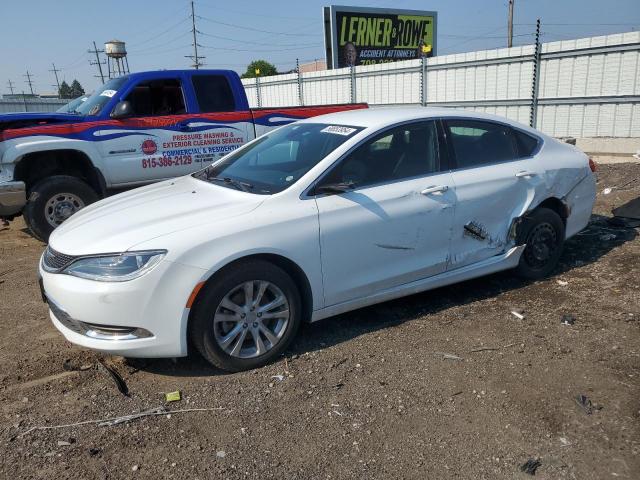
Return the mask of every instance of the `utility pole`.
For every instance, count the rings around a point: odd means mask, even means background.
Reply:
[[[56,83],[57,87],[58,97],[60,97],[60,84],[58,76],[58,72],[60,72],[60,70],[56,68],[54,63],[52,63],[53,69],[48,71],[55,73],[54,74],[56,79]]]
[[[31,79],[31,75],[27,69],[26,75],[22,75],[28,79],[24,82],[28,84],[30,89],[31,95],[34,95],[33,87],[33,83]]]
[[[509,0],[508,3],[509,10],[508,17],[508,48],[512,48],[513,36],[513,16],[514,4],[514,0]]]
[[[99,75],[103,84],[105,83],[104,77],[102,69],[102,63],[100,60],[99,54],[104,52],[104,50],[98,50],[95,41],[93,41],[94,50],[88,50],[88,53],[92,53],[95,54],[96,58],[96,62],[91,62],[93,61],[88,62],[92,65],[96,65],[97,64],[99,71]]]
[[[192,67],[197,69],[204,64],[199,61],[205,57],[198,55],[198,46],[196,34],[198,32],[196,28],[195,19],[194,2],[191,0],[191,10],[192,28],[193,40],[194,54],[189,56],[184,56],[187,58],[191,58],[193,61]]]
[[[15,94],[14,93],[14,91],[13,82],[9,79],[7,84],[10,90],[11,95]]]

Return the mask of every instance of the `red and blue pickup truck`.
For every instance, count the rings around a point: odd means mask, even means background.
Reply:
[[[33,235],[45,241],[53,229],[76,211],[106,195],[112,190],[132,187],[186,174],[199,170],[249,141],[276,127],[302,119],[343,110],[366,108],[365,104],[250,109],[240,77],[234,72],[225,70],[167,70],[135,73],[112,79],[97,90],[71,113],[21,113],[0,115],[0,218],[10,220],[22,213]]]

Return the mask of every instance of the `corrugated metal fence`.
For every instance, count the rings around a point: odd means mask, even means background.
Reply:
[[[251,106],[272,106],[305,105],[356,102],[366,102],[373,106],[408,104],[462,108],[502,115],[529,125],[531,117],[534,86],[535,45],[529,45],[508,49],[489,50],[434,57],[425,61],[417,60],[299,74],[290,74],[243,80]],[[640,137],[640,31],[541,44],[539,63],[536,127],[553,136],[595,137],[600,136],[623,137]]]
[[[0,98],[0,113],[21,112],[51,112],[56,110],[70,101],[66,99],[34,98],[25,96],[24,98],[12,98],[8,99],[4,98]]]

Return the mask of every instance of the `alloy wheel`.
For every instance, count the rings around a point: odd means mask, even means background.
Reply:
[[[240,358],[250,358],[263,355],[279,343],[285,332],[290,320],[290,309],[288,300],[280,288],[271,282],[259,280],[245,282],[235,287],[225,295],[216,310],[213,321],[214,325],[214,336],[217,343],[229,356]]]

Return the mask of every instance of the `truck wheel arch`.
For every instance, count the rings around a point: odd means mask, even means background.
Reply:
[[[91,186],[100,197],[104,197],[106,192],[106,182],[103,174],[94,164],[85,152],[73,149],[61,149],[57,150],[50,150],[38,151],[25,154],[16,164],[14,172],[14,179],[25,182],[28,189],[44,178],[54,175],[68,175],[82,179]]]

